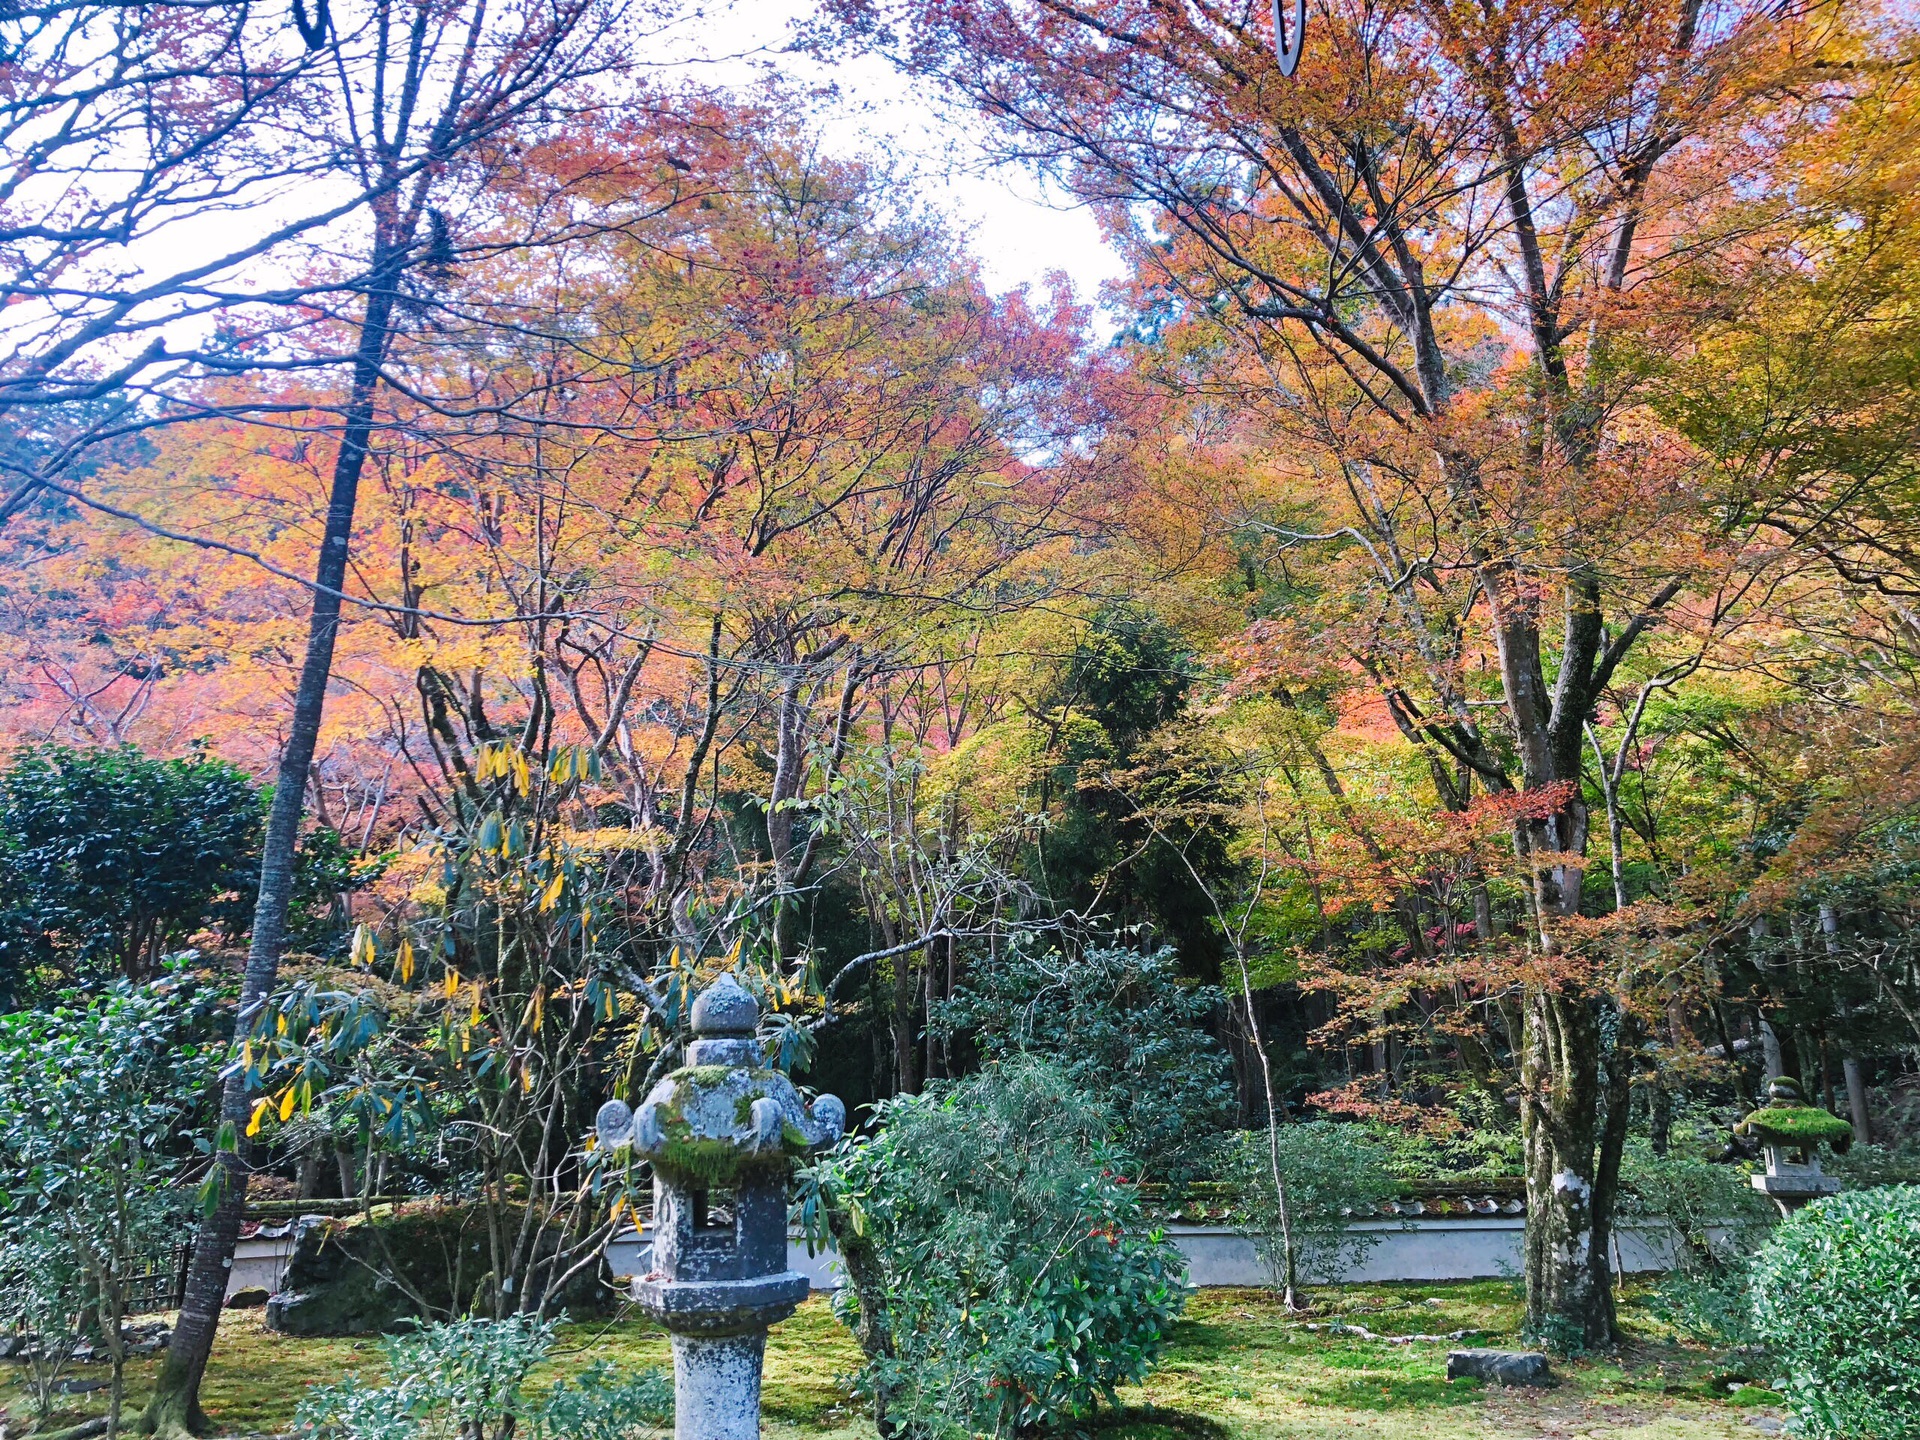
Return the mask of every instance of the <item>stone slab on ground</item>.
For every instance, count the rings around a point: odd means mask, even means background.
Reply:
[[[1449,1380],[1466,1377],[1502,1385],[1543,1385],[1551,1382],[1547,1358],[1543,1353],[1476,1348],[1450,1351],[1448,1355],[1447,1375]]]

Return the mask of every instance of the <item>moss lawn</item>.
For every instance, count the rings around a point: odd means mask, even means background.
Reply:
[[[1749,1417],[1779,1413],[1764,1391],[1731,1392],[1737,1379],[1712,1351],[1682,1342],[1646,1313],[1630,1285],[1621,1309],[1630,1338],[1617,1354],[1554,1363],[1560,1383],[1545,1390],[1503,1390],[1445,1378],[1447,1343],[1401,1343],[1306,1328],[1333,1323],[1360,1326],[1380,1337],[1474,1329],[1485,1333],[1456,1343],[1518,1348],[1519,1298],[1511,1282],[1334,1287],[1317,1292],[1314,1313],[1290,1316],[1263,1290],[1209,1290],[1194,1294],[1162,1366],[1146,1385],[1122,1395],[1127,1408],[1091,1427],[1112,1440],[1463,1440],[1731,1440],[1756,1436]],[[376,1339],[293,1339],[265,1331],[259,1311],[228,1312],[207,1375],[202,1400],[221,1435],[278,1435],[289,1430],[295,1405],[308,1387],[356,1371],[375,1381],[384,1373]],[[771,1335],[763,1403],[768,1440],[869,1439],[874,1431],[844,1382],[858,1364],[857,1348],[817,1296]],[[561,1347],[541,1372],[550,1378],[601,1358],[632,1365],[669,1363],[666,1336],[641,1317],[627,1316],[605,1324],[563,1327]],[[0,1395],[10,1435],[21,1436],[30,1418],[18,1365],[0,1365]],[[129,1413],[137,1415],[158,1362],[130,1366]],[[56,1425],[105,1411],[98,1393],[70,1398]],[[73,1379],[104,1379],[104,1367],[75,1366]]]

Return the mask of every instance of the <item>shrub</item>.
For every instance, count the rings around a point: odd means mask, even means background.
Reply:
[[[1401,1183],[1459,1183],[1519,1177],[1524,1174],[1524,1149],[1517,1118],[1495,1096],[1482,1089],[1468,1089],[1455,1098],[1453,1108],[1457,1128],[1450,1133],[1437,1133],[1421,1128],[1396,1125],[1380,1120],[1366,1121],[1369,1134],[1385,1151],[1388,1169]]]
[[[326,1440],[502,1440],[525,1432],[531,1440],[624,1440],[669,1422],[673,1408],[672,1381],[661,1369],[647,1368],[621,1379],[609,1363],[598,1362],[573,1379],[560,1381],[537,1403],[525,1394],[526,1375],[549,1353],[555,1336],[552,1323],[519,1316],[505,1321],[469,1319],[424,1326],[382,1342],[389,1368],[388,1384],[370,1387],[355,1377],[311,1390],[296,1410],[295,1427],[301,1434]]]
[[[1754,1327],[1761,1341],[1778,1356],[1789,1378],[1789,1398],[1804,1431],[1838,1440],[1913,1440],[1920,1435],[1920,1187],[1897,1186],[1838,1195],[1811,1204],[1780,1225],[1754,1266],[1752,1293]]]
[[[1179,1252],[1144,1220],[1136,1187],[1110,1172],[1111,1112],[1073,1089],[1059,1069],[1030,1058],[1016,1058],[923,1096],[886,1102],[874,1138],[850,1141],[817,1167],[812,1178],[843,1220],[836,1227],[853,1284],[844,1294],[842,1316],[860,1337],[869,1361],[862,1381],[884,1419],[931,1440],[1008,1435],[1089,1413],[1101,1399],[1113,1404],[1115,1387],[1144,1379],[1160,1355],[1184,1298]]]
[[[1385,1151],[1360,1124],[1316,1120],[1283,1124],[1274,1136],[1272,1150],[1266,1129],[1237,1136],[1228,1169],[1246,1234],[1253,1239],[1279,1290],[1290,1296],[1297,1291],[1303,1275],[1330,1279],[1361,1260],[1381,1237],[1380,1232],[1349,1229],[1352,1219],[1371,1216],[1377,1203],[1397,1193]],[[1284,1212],[1274,1182],[1275,1151],[1285,1194]]]
[[[111,967],[136,980],[154,974],[161,955],[211,918],[244,923],[244,910],[221,917],[221,898],[232,893],[247,905],[257,872],[257,845],[262,819],[261,797],[243,771],[201,755],[175,760],[153,760],[132,747],[87,750],[49,744],[20,749],[0,779],[0,874],[10,912],[0,944],[0,963],[16,984],[48,966],[76,975]]]
[[[1776,1214],[1770,1202],[1752,1188],[1744,1171],[1676,1150],[1657,1155],[1647,1141],[1630,1139],[1623,1158],[1621,1220],[1640,1218],[1666,1222],[1679,1237],[1674,1266],[1657,1284],[1649,1306],[1660,1319],[1697,1338],[1729,1345],[1744,1345],[1752,1340],[1749,1276],[1752,1258],[1772,1226]]]
[[[1906,1139],[1891,1145],[1858,1142],[1844,1155],[1835,1155],[1823,1162],[1824,1171],[1842,1180],[1850,1190],[1897,1184],[1920,1184],[1920,1141]]]
[[[112,1365],[108,1402],[114,1429],[122,1397],[126,1351],[121,1332],[129,1278],[144,1258],[178,1240],[191,1191],[183,1184],[209,1140],[195,1129],[218,1066],[218,1047],[205,1042],[213,1000],[181,976],[142,987],[119,981],[93,997],[67,996],[56,1009],[0,1016],[0,1271],[34,1271],[31,1285],[10,1285],[0,1314],[19,1323],[66,1328],[40,1331],[47,1347],[67,1346],[82,1326],[99,1336]],[[46,1366],[34,1378],[52,1383]]]
[[[90,1294],[84,1273],[59,1234],[32,1226],[0,1233],[0,1332],[31,1338],[21,1358],[24,1365],[22,1380],[37,1419],[46,1422],[53,1410],[59,1380],[89,1322]]]
[[[1148,953],[1117,947],[1090,947],[1074,957],[1020,946],[982,965],[953,1000],[937,1008],[936,1025],[948,1031],[969,1030],[989,1060],[1023,1053],[1040,1056],[1061,1069],[1075,1088],[1101,1102],[1114,1116],[1130,1174],[1179,1189],[1210,1171],[1234,1100],[1228,1057],[1205,1024],[1222,999],[1217,988],[1182,982],[1171,949]]]

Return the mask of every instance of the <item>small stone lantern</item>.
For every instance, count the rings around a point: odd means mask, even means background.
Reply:
[[[655,1181],[652,1270],[635,1285],[635,1298],[670,1331],[675,1364],[676,1440],[758,1440],[763,1356],[768,1327],[791,1315],[809,1291],[808,1278],[787,1268],[787,1182],[796,1158],[837,1141],[844,1130],[845,1108],[835,1096],[819,1096],[810,1112],[787,1077],[765,1066],[757,1037],[758,1005],[732,974],[724,974],[693,1005],[687,1065],[661,1080],[636,1111],[616,1099],[600,1107],[596,1128],[603,1147],[626,1147],[652,1165]]]
[[[1753,1186],[1773,1199],[1784,1217],[1813,1200],[1840,1191],[1840,1180],[1822,1174],[1817,1147],[1824,1142],[1837,1154],[1845,1154],[1852,1144],[1852,1125],[1822,1108],[1808,1105],[1797,1083],[1784,1077],[1776,1077],[1768,1083],[1768,1104],[1752,1112],[1734,1127],[1735,1134],[1758,1142],[1764,1150],[1766,1172],[1750,1177]]]

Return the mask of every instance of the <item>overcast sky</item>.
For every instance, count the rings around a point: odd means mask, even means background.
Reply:
[[[979,121],[943,117],[925,104],[891,66],[871,58],[829,66],[790,51],[793,21],[812,12],[811,0],[710,0],[699,20],[690,21],[674,44],[681,49],[667,70],[706,83],[746,87],[770,71],[808,85],[835,84],[841,93],[837,103],[825,103],[815,120],[829,145],[850,152],[888,147],[910,159],[922,175],[924,195],[952,215],[982,263],[989,283],[998,289],[1040,283],[1051,270],[1065,271],[1083,301],[1095,300],[1101,283],[1120,274],[1118,258],[1103,244],[1095,221],[1085,210],[1049,200],[1037,182],[1022,171],[988,166],[972,136]]]

